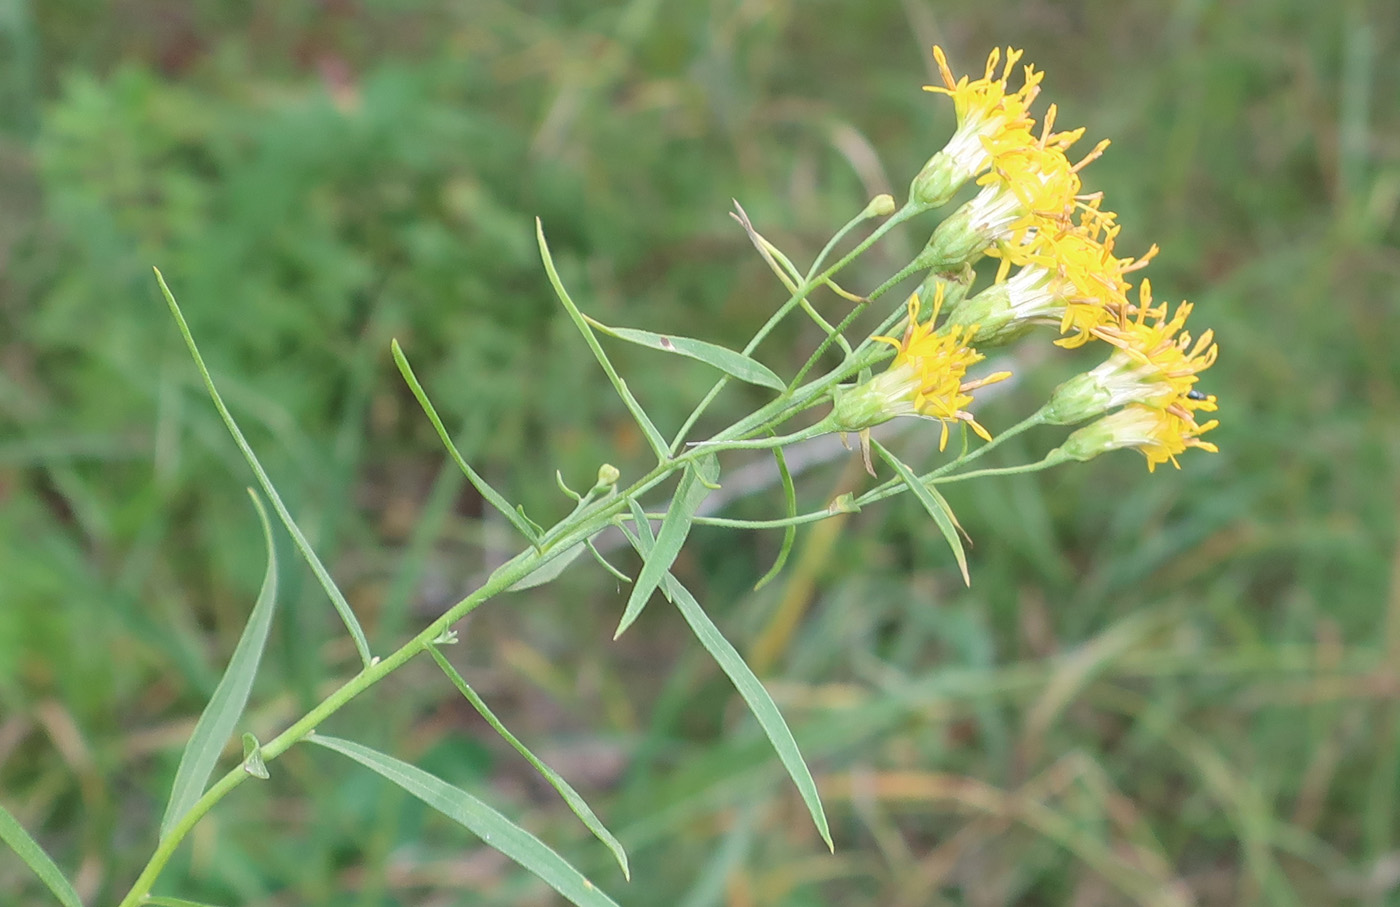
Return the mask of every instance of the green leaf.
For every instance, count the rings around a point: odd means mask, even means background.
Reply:
[[[698,639],[733,683],[767,736],[780,760],[795,784],[822,838],[834,852],[834,845],[815,782],[801,754],[795,739],[775,702],[739,653],[722,634],[693,596],[680,582],[667,573],[663,579],[663,585]],[[630,541],[650,564],[650,545],[623,528]]]
[[[504,590],[510,592],[520,591],[542,585],[556,578],[586,550],[583,542],[571,546],[553,548],[545,552],[539,565],[530,573]]]
[[[881,457],[892,467],[934,520],[951,548],[962,574],[965,584],[970,586],[970,576],[964,549],[958,533],[959,528],[955,516],[943,496],[931,486],[922,483],[909,467],[904,464],[882,445],[872,440],[872,444]]]
[[[252,733],[243,733],[242,742],[244,754],[243,765],[244,771],[249,775],[261,780],[268,780],[270,775],[263,758],[260,743]]]
[[[719,473],[718,459],[712,454],[700,458],[685,469],[658,533],[655,545],[646,557],[615,634],[615,640],[634,622],[678,555],[689,533],[695,513],[717,480]]]
[[[621,582],[631,584],[632,578],[627,575],[609,562],[596,547],[590,538],[586,543],[590,552],[599,564]]]
[[[148,907],[214,907],[214,905],[178,898],[166,896],[148,896],[141,902]]]
[[[638,535],[645,540],[646,550],[650,551],[655,543],[655,536],[652,530],[650,520],[638,501],[634,498],[628,498],[628,505],[634,520],[635,529]],[[663,582],[660,588],[668,602],[672,600],[669,586]]]
[[[570,786],[566,780],[537,757],[517,738],[511,733],[436,647],[428,646],[429,653],[458,690],[502,737],[523,756],[560,795],[569,807],[582,822],[613,854],[626,878],[630,881],[630,871],[626,853],[622,845],[604,825],[580,795]]]
[[[372,661],[368,641],[353,611],[288,511],[272,483],[221,397],[194,340],[181,310],[158,269],[154,269],[158,282],[182,336],[221,418],[256,477],[262,490],[271,502],[280,519],[330,599],[353,640],[364,666],[368,667]]]
[[[222,750],[233,733],[246,705],[266,642],[276,606],[277,584],[277,561],[272,529],[263,504],[252,489],[248,489],[264,534],[267,564],[260,591],[227,667],[198,720],[182,754],[165,812],[160,825],[160,838],[164,839],[201,797]]]
[[[643,432],[658,458],[663,461],[669,459],[669,448],[659,432],[629,390],[626,383],[618,374],[603,350],[587,321],[565,289],[555,267],[545,239],[541,222],[537,217],[537,239],[546,273],[553,289],[616,390],[625,405]]]
[[[466,462],[457,448],[440,417],[417,378],[398,342],[395,338],[391,343],[391,353],[402,376],[437,432],[441,441],[456,465],[481,495],[499,512],[507,518],[518,531],[533,543],[538,540],[539,532],[514,507]]]
[[[341,753],[383,776],[420,800],[466,828],[485,842],[539,877],[571,902],[582,907],[617,907],[616,903],[546,844],[477,798],[414,766],[355,742],[313,733],[304,740]]]
[[[785,528],[783,541],[775,561],[769,570],[759,579],[754,588],[756,592],[780,574],[795,543],[797,528],[796,524],[790,524]],[[784,494],[787,518],[796,517],[796,497],[794,483],[781,448],[774,448],[773,451],[781,478]]]
[[[679,336],[658,334],[642,330],[609,327],[584,314],[584,319],[596,329],[610,336],[645,347],[681,355],[704,362],[739,380],[776,390],[785,390],[786,383],[766,366],[746,355],[712,343]]]
[[[25,830],[18,821],[4,806],[0,804],[0,839],[14,851],[46,885],[64,907],[82,907],[81,900],[63,874],[38,844]]]

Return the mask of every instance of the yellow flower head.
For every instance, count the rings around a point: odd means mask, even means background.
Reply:
[[[936,45],[933,50],[944,84],[940,86],[925,86],[925,91],[946,94],[953,99],[958,125],[947,145],[927,162],[914,182],[911,195],[930,207],[943,204],[968,180],[987,169],[996,155],[1031,141],[1032,118],[1028,114],[1029,106],[1037,95],[1043,74],[1029,65],[1025,66],[1021,89],[1009,91],[1009,81],[1022,51],[1008,48],[1000,76],[995,75],[1002,56],[999,48],[990,52],[983,78],[972,80],[965,76],[955,80],[942,49]]]
[[[1120,315],[1118,322],[1093,328],[1092,334],[1117,347],[1107,360],[1089,372],[1063,383],[1055,392],[1045,410],[1047,421],[1057,424],[1073,424],[1124,404],[1158,410],[1171,418],[1158,433],[1180,434],[1184,444],[1214,450],[1214,446],[1190,440],[1216,425],[1215,420],[1203,426],[1196,420],[1196,412],[1213,412],[1217,409],[1216,398],[1194,390],[1198,374],[1214,364],[1219,350],[1209,329],[1193,342],[1190,334],[1182,330],[1193,306],[1183,302],[1170,319],[1166,314],[1166,307],[1153,305],[1149,281],[1143,280],[1135,316]]]
[[[1138,259],[1116,257],[1113,249],[1119,229],[1112,213],[1096,211],[1092,214],[1082,213],[1079,226],[1057,231],[1040,229],[1012,256],[994,248],[990,254],[1003,257],[996,278],[996,285],[1005,285],[1020,321],[1035,323],[1057,323],[1063,336],[1056,344],[1069,349],[1080,346],[1097,336],[1095,330],[1140,310],[1127,300],[1127,291],[1132,287],[1125,276],[1146,266],[1158,251],[1155,245]],[[1014,259],[1023,265],[1017,275],[1007,278]]]
[[[944,150],[972,174],[980,173],[996,155],[1007,149],[1023,145],[1033,123],[1028,113],[1030,105],[1038,94],[1044,73],[1036,71],[1032,65],[1025,65],[1022,87],[1016,91],[1008,91],[1011,74],[1023,51],[1007,47],[1005,63],[999,78],[995,75],[1002,51],[994,48],[989,55],[983,77],[974,81],[965,76],[955,81],[942,49],[936,46],[932,49],[945,85],[924,87],[926,91],[950,95],[953,101],[958,125],[953,137]]]
[[[979,185],[998,188],[1016,198],[1021,217],[1013,228],[1010,243],[1014,248],[1029,229],[1062,229],[1070,225],[1076,210],[1089,214],[1097,213],[1098,195],[1082,195],[1081,169],[1102,155],[1110,140],[1103,140],[1075,164],[1070,162],[1066,152],[1083,136],[1084,128],[1055,133],[1053,129],[1058,107],[1051,105],[1047,110],[1040,137],[1015,146],[1009,146],[993,157],[991,171],[979,179]]]
[[[996,254],[1015,266],[1028,263],[1047,238],[1078,231],[1095,238],[1111,226],[1115,215],[1100,210],[1100,194],[1082,194],[1081,169],[1101,155],[1109,143],[1106,139],[1075,164],[1064,153],[1082,136],[1084,129],[1052,133],[1056,109],[1052,104],[1039,139],[1027,132],[1019,144],[1008,144],[991,156],[991,170],[977,181],[983,188],[976,196],[937,227],[925,253],[931,267],[947,271],[975,261],[985,254]],[[1079,225],[1074,224],[1076,211],[1079,215]]]
[[[1140,289],[1140,298],[1135,317],[1121,316],[1118,323],[1101,325],[1093,329],[1094,335],[1117,347],[1110,362],[1117,356],[1119,374],[1136,373],[1145,387],[1151,387],[1155,392],[1154,397],[1140,401],[1161,406],[1181,405],[1183,417],[1189,419],[1193,409],[1214,410],[1214,397],[1202,398],[1189,396],[1199,373],[1212,366],[1217,358],[1218,348],[1209,329],[1193,342],[1190,334],[1183,329],[1193,306],[1186,302],[1181,303],[1169,321],[1165,316],[1166,306],[1153,307],[1150,281],[1143,279]],[[1155,318],[1154,323],[1147,323],[1147,317]]]
[[[1212,443],[1200,440],[1200,435],[1215,428],[1218,423],[1214,420],[1201,425],[1183,418],[1171,411],[1139,404],[1131,404],[1071,434],[1061,449],[1070,458],[1085,461],[1111,450],[1132,447],[1142,452],[1147,459],[1149,471],[1154,471],[1157,465],[1170,461],[1175,467],[1180,468],[1177,457],[1190,446],[1214,453],[1219,449]]]
[[[1155,245],[1141,259],[1119,258],[1113,254],[1113,243],[1119,228],[1107,219],[1056,232],[1040,231],[1025,245],[1031,250],[1015,274],[1011,274],[1012,259],[1004,255],[992,286],[959,305],[948,319],[951,324],[980,326],[972,340],[980,345],[1005,342],[1022,335],[1033,325],[1055,325],[1064,336],[1054,342],[1067,349],[1080,346],[1096,336],[1094,330],[1137,311],[1124,295],[1130,287],[1125,275],[1146,265],[1156,251]]]
[[[897,349],[894,360],[885,372],[846,394],[838,402],[836,416],[843,430],[864,429],[899,415],[918,415],[942,422],[940,449],[946,447],[951,422],[964,422],[986,441],[992,437],[965,408],[973,401],[971,391],[1010,377],[1010,372],[999,372],[981,379],[963,381],[967,368],[985,358],[968,345],[972,329],[960,326],[933,328],[942,305],[943,295],[941,286],[936,293],[930,318],[920,323],[920,301],[915,293],[908,300],[908,325],[902,338],[875,337]]]

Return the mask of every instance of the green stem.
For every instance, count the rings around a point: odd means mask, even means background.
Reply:
[[[564,550],[595,535],[626,507],[627,500],[649,490],[692,459],[710,450],[702,447],[660,463],[620,494],[598,501],[559,524],[533,547],[527,549],[496,569],[484,583],[386,658],[376,659],[260,749],[267,764],[306,737],[335,712],[421,652],[453,624],[486,601],[528,576],[555,552]],[[137,907],[150,893],[150,889],[190,830],[221,800],[250,777],[240,764],[214,783],[164,837],[118,907]]]
[[[1057,448],[1050,451],[1042,460],[1018,466],[996,467],[925,480],[926,484],[948,484],[974,478],[1002,475],[1024,474],[1043,470],[1068,461],[1072,458]]]
[[[924,210],[916,206],[906,205],[877,227],[870,235],[847,254],[815,278],[808,277],[789,298],[765,323],[742,350],[744,355],[750,355],[757,347],[796,306],[815,288],[831,278],[895,227]],[[674,438],[670,448],[673,453],[679,450],[687,434],[730,380],[728,376],[722,376],[715,384],[690,414]],[[844,230],[865,218],[867,213],[863,212],[860,216],[852,221]],[[827,255],[834,242],[822,251]],[[820,257],[811,270],[820,266]]]
[[[1009,439],[1033,427],[1044,424],[1043,411],[1038,411],[1015,425],[1003,431],[984,445],[934,470],[919,477],[920,481],[926,483],[934,482],[956,469],[962,468],[973,462]],[[902,480],[894,478],[861,495],[855,502],[859,507],[903,493],[908,488]]]

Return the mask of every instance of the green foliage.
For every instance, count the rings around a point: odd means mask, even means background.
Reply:
[[[932,21],[918,4],[506,4],[190,4],[172,26],[160,5],[137,1],[105,13],[65,0],[19,5],[0,24],[0,258],[0,784],[6,803],[66,870],[82,866],[86,902],[115,901],[155,842],[131,838],[134,814],[153,825],[194,717],[215,687],[255,596],[264,552],[239,490],[249,479],[199,390],[147,275],[153,263],[175,278],[214,375],[286,500],[375,638],[400,639],[495,565],[512,532],[440,457],[438,440],[395,374],[388,342],[400,338],[464,459],[545,524],[565,511],[552,471],[579,487],[607,459],[634,475],[650,453],[549,294],[531,239],[532,217],[544,218],[562,279],[598,320],[741,345],[782,294],[724,215],[731,196],[801,261],[844,215],[914,170],[948,133],[947,106],[918,91],[925,45],[938,38],[965,72],[994,44],[1027,46],[1065,123],[1115,141],[1085,177],[1124,217],[1123,248],[1164,247],[1149,273],[1160,296],[1191,298],[1218,331],[1222,453],[1145,477],[1137,457],[941,489],[970,536],[971,590],[962,590],[944,541],[911,496],[800,530],[783,574],[751,593],[781,542],[697,527],[673,569],[764,680],[812,767],[838,847],[827,856],[760,729],[742,717],[727,681],[664,609],[650,609],[617,645],[618,585],[578,567],[466,625],[461,655],[498,714],[595,806],[631,853],[636,881],[613,892],[624,905],[749,899],[762,904],[1096,903],[1170,902],[1183,884],[1199,904],[1386,904],[1397,831],[1394,580],[1396,457],[1395,196],[1399,11],[1381,4],[950,4]],[[289,751],[268,782],[231,797],[207,847],[176,856],[194,899],[216,903],[411,903],[443,879],[466,880],[460,903],[526,903],[541,887],[524,873],[464,853],[461,832],[362,774]],[[426,666],[348,709],[366,741],[471,786],[594,878],[610,859]],[[309,576],[293,572],[247,722],[266,741],[357,662]],[[665,435],[715,377],[707,366],[619,348],[615,360]],[[866,487],[840,453],[790,460],[806,511]],[[977,414],[994,433],[1083,363],[1067,354]],[[755,496],[716,492],[728,516],[767,519],[787,513],[772,470]],[[816,328],[782,329],[758,353],[787,376],[810,352]],[[0,902],[46,897],[26,867],[0,854]],[[933,440],[917,433],[883,440],[915,473],[936,462]],[[1054,438],[1043,428],[1005,442],[990,461],[1023,463]],[[732,384],[716,402],[712,420],[745,412],[767,392]],[[842,286],[865,291],[880,272],[861,268]],[[268,828],[300,835],[294,856]]]

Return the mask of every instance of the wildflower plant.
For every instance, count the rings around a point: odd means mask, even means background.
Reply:
[[[1085,130],[1055,131],[1055,107],[1049,106],[1038,128],[1031,110],[1044,78],[1014,50],[992,51],[980,79],[955,78],[941,49],[934,48],[943,83],[928,90],[951,97],[958,120],[954,136],[920,170],[903,205],[879,195],[846,224],[804,270],[758,232],[740,208],[734,215],[787,291],[787,297],[739,351],[701,340],[603,325],[576,306],[554,267],[543,226],[537,223],[538,250],[554,293],[645,438],[656,462],[637,476],[603,463],[591,488],[581,493],[559,484],[574,506],[562,520],[542,526],[489,485],[462,457],[397,341],[391,347],[397,366],[458,468],[522,537],[521,550],[458,603],[390,653],[376,656],[368,634],[294,520],[217,391],[173,294],[157,271],[157,280],[216,407],[258,481],[253,500],[267,540],[267,576],[230,664],[185,748],[152,856],[119,905],[186,902],[152,893],[168,861],[199,820],[243,783],[268,777],[278,757],[294,746],[310,743],[361,764],[449,817],[537,875],[576,905],[612,905],[613,900],[546,844],[468,792],[387,753],[318,732],[324,721],[405,663],[426,654],[488,722],[540,772],[629,875],[625,849],[577,793],[512,735],[442,652],[455,641],[454,623],[499,594],[548,582],[574,562],[590,560],[630,587],[615,632],[623,634],[660,591],[730,678],[764,731],[828,846],[834,845],[816,784],[781,713],[754,673],[671,569],[694,525],[784,532],[777,559],[759,586],[782,571],[799,527],[907,492],[918,500],[946,540],[966,582],[971,578],[958,523],[939,487],[971,478],[1043,469],[1125,447],[1140,450],[1151,470],[1191,449],[1216,450],[1201,437],[1215,427],[1216,399],[1195,386],[1218,353],[1210,330],[1193,340],[1185,325],[1193,307],[1154,303],[1147,279],[1133,292],[1132,279],[1157,250],[1132,258],[1117,255],[1118,222],[1100,194],[1083,192],[1082,172],[1109,144],[1103,141],[1073,163],[1068,153]],[[221,751],[239,727],[278,597],[275,549],[264,497],[322,585],[360,655],[360,670],[290,726],[265,741],[243,732],[243,759],[210,784]],[[978,392],[1013,375],[983,366],[988,350],[1013,343],[1054,345],[1066,357],[1102,350],[1101,362],[1060,386],[1040,409],[1006,427],[978,415]],[[702,361],[721,374],[679,427],[667,435],[657,426],[606,352],[613,340]],[[783,451],[796,442],[832,433],[857,436],[872,486],[802,513]],[[783,479],[784,513],[759,522],[699,515],[701,503],[723,480],[725,463],[738,451],[767,451]],[[917,257],[862,296],[838,286],[836,277],[896,228],[947,204],[971,182],[977,194],[943,219]],[[761,344],[787,318],[810,318],[825,336],[799,369],[784,378],[757,357]],[[936,422],[940,463],[909,465],[871,437],[870,428],[902,416]],[[1036,426],[1078,426],[1036,463],[977,470],[974,463],[1007,439]],[[716,397],[735,380],[766,390],[769,402],[706,438],[691,434]],[[0,809],[0,832],[67,906],[79,903],[71,885],[7,813]],[[605,531],[619,531],[642,558],[635,576],[608,562],[594,541]],[[834,325],[818,310],[812,295],[824,286],[837,292],[842,310]],[[914,277],[920,288],[892,305],[885,294]],[[844,255],[834,251],[850,234],[878,220]],[[863,313],[874,313],[876,326],[860,337],[851,328]],[[975,293],[980,263],[990,282]]]

